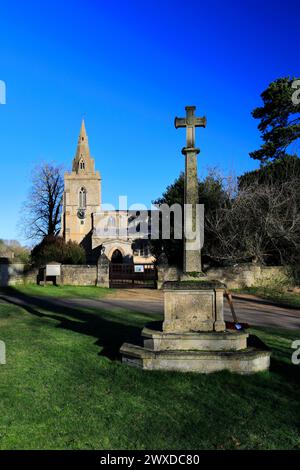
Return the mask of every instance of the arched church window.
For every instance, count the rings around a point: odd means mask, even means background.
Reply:
[[[83,159],[81,159],[79,165],[80,170],[84,170],[85,168],[85,163]]]
[[[79,195],[79,207],[82,208],[86,208],[87,199],[86,194],[86,189],[82,187],[80,190]]]

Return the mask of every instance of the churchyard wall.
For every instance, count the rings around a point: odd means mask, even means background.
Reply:
[[[229,289],[257,286],[279,285],[294,285],[293,279],[286,268],[278,266],[267,267],[250,264],[244,264],[231,267],[221,268],[209,268],[206,273],[209,279],[216,279],[225,283]],[[102,278],[104,268],[107,279],[106,285],[108,285],[108,270],[107,266],[85,265],[62,265],[62,272],[61,283],[67,285],[89,286],[98,285],[104,285]],[[30,269],[26,265],[19,263],[0,262],[0,287],[14,285],[37,282],[38,269]],[[179,278],[180,272],[174,267],[166,266],[158,266],[158,287],[160,288],[165,280],[175,280]]]
[[[63,284],[68,285],[95,286],[97,282],[97,265],[62,265],[62,278],[61,280]]]
[[[24,264],[19,263],[0,262],[0,287],[9,286],[20,284],[29,283],[35,283],[37,279],[38,269],[34,269],[30,268]]]
[[[36,268],[28,268],[26,265],[17,263],[13,264],[5,262],[0,264],[0,287],[18,285],[28,283],[37,283],[38,269]],[[61,283],[66,285],[91,286],[96,285],[97,279],[97,265],[88,266],[90,265],[62,265],[62,270]]]
[[[229,289],[259,286],[286,285],[294,285],[295,282],[292,276],[285,267],[275,266],[270,267],[266,266],[260,266],[252,264],[242,264],[237,266],[218,268],[210,268],[205,271],[207,276],[211,280],[218,280],[226,284]],[[178,279],[180,274],[175,268],[171,269],[166,266],[159,266],[159,287],[161,287],[164,281]]]
[[[292,277],[288,272],[286,268],[279,266],[261,266],[250,264],[245,264],[223,268],[212,268],[207,271],[207,274],[210,279],[217,279],[226,284],[229,289],[248,287],[261,286],[284,285],[290,285],[294,283]]]

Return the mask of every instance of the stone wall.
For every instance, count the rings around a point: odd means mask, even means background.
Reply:
[[[250,264],[244,264],[235,266],[223,268],[211,268],[206,273],[209,279],[217,279],[225,283],[229,289],[248,287],[258,286],[279,285],[277,284],[286,285],[293,284],[293,280],[284,267],[278,266],[266,267],[268,266],[261,266]]]
[[[256,286],[264,286],[277,284],[294,285],[293,280],[285,268],[276,266],[272,267],[260,266],[249,264],[244,264],[231,267],[223,268],[212,268],[208,270],[206,274],[210,280],[218,280],[224,282],[229,289]],[[96,285],[108,287],[109,283],[109,262],[104,262],[100,256],[101,260],[98,266],[94,265],[62,265],[62,277],[61,282],[66,285],[91,286]],[[28,283],[37,283],[38,269],[30,269],[23,264],[17,263],[11,263],[0,263],[0,286],[14,285]],[[161,263],[158,267],[158,287],[160,288],[165,280],[178,280],[180,273],[176,268]]]
[[[66,285],[91,286],[95,286],[97,282],[97,265],[62,265],[62,278],[61,280],[62,284]]]
[[[293,285],[294,281],[285,268],[280,266],[274,266],[270,267],[251,264],[244,264],[235,266],[223,268],[210,268],[205,272],[209,280],[218,280],[226,284],[229,289],[258,286],[283,285]],[[158,266],[159,278],[159,287],[160,289],[164,281],[179,279],[180,273],[176,268],[168,267],[166,265]]]
[[[36,283],[37,281],[38,269],[29,269],[26,265],[14,263],[15,264],[4,263],[0,263],[0,287],[29,283]],[[97,265],[62,265],[62,273],[61,282],[66,285],[78,285],[87,286],[96,285],[97,281]]]
[[[9,263],[5,262],[0,264],[0,287],[11,285],[23,284],[27,282],[30,283],[36,283],[38,271],[37,269],[30,269],[25,265],[21,263]]]

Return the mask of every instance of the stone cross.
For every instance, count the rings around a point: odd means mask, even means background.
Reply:
[[[184,195],[185,212],[184,217],[184,222],[185,234],[187,233],[186,229],[189,224],[198,235],[200,238],[200,226],[196,226],[197,218],[196,208],[199,203],[198,186],[197,159],[197,155],[200,151],[200,149],[195,147],[195,127],[206,127],[206,117],[196,117],[194,113],[195,113],[196,106],[185,106],[186,116],[185,118],[175,118],[175,128],[186,127],[186,147],[182,148],[182,152],[185,156],[185,172]],[[184,260],[183,267],[184,273],[202,273],[201,258],[201,253],[200,249],[194,249],[195,242],[184,236]],[[187,207],[192,208],[192,221],[188,220],[190,216],[188,213]]]
[[[195,148],[195,127],[206,127],[206,117],[196,117],[194,114],[196,107],[194,106],[185,106],[186,114],[186,118],[181,118],[175,117],[175,129],[179,128],[186,127],[186,148]]]

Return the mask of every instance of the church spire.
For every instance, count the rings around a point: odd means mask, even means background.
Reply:
[[[84,142],[88,144],[88,137],[86,131],[84,119],[82,119],[82,122],[79,137],[78,144]]]
[[[86,131],[84,119],[82,121],[79,135],[76,153],[75,157],[73,161],[73,170],[77,173],[87,173],[94,172],[94,163],[90,155],[90,151],[89,147],[88,138]]]

